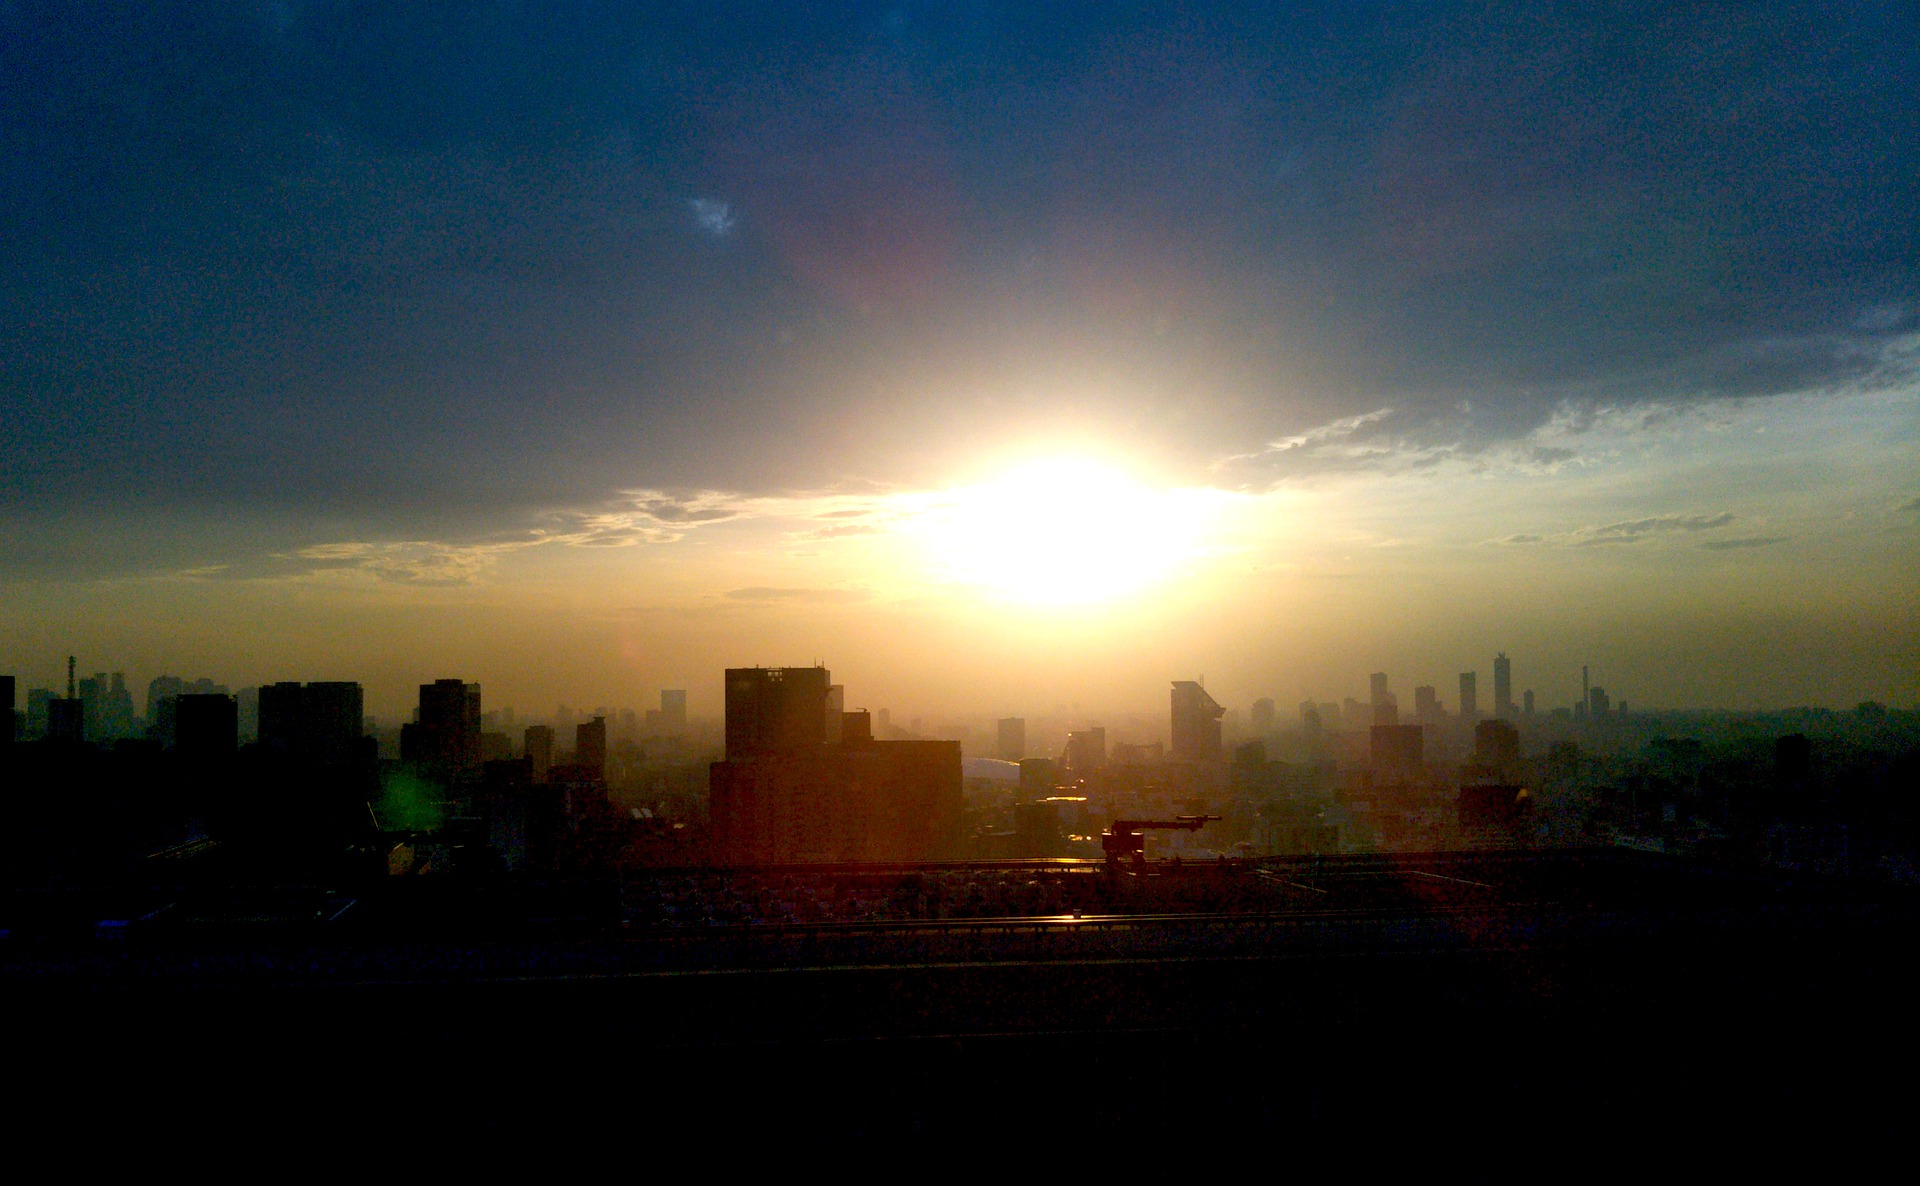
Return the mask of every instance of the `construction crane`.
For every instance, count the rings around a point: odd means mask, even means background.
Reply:
[[[1221,816],[1201,815],[1180,815],[1171,820],[1143,820],[1115,819],[1101,837],[1108,872],[1117,872],[1122,861],[1132,863],[1136,869],[1144,866],[1144,830],[1175,830],[1196,831],[1208,822],[1221,820]]]

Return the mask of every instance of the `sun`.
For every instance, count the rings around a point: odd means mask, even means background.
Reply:
[[[1151,487],[1111,464],[1088,458],[1067,457],[1030,461],[984,483],[944,491],[920,517],[921,533],[933,570],[948,579],[1008,601],[1040,605],[1072,605],[1108,601],[1136,592],[1165,578],[1193,558],[1204,514],[1182,492]]]

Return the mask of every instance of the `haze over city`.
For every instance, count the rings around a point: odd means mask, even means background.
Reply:
[[[1650,707],[1913,704],[1920,681],[1920,238],[1916,238],[1916,25],[1910,5],[1769,5],[1763,10],[1304,5],[1267,13],[1222,6],[750,6],[730,16],[575,5],[385,12],[296,3],[103,9],[24,4],[0,12],[8,269],[0,285],[2,655],[25,684],[57,687],[65,654],[133,676],[360,680],[371,711],[397,718],[419,683],[454,674],[521,708],[642,702],[654,687],[686,687],[693,712],[717,715],[722,667],[826,660],[872,703],[915,712],[1158,711],[1166,679],[1202,675],[1223,703],[1357,696],[1367,671],[1441,685],[1503,648],[1547,706],[1572,704],[1585,663]]]

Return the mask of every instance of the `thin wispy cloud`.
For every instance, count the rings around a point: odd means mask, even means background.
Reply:
[[[1704,549],[1718,551],[1763,548],[1789,542],[1791,537],[1783,536],[1768,536],[1764,537],[1746,537],[1705,541],[1699,545]]]

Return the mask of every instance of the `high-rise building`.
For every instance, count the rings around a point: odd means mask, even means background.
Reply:
[[[2,675],[0,679],[0,744],[9,744],[13,742],[18,732],[15,703],[16,693],[16,678],[11,675]]]
[[[1479,715],[1477,696],[1477,672],[1464,672],[1459,675],[1459,712],[1462,720],[1477,720]]]
[[[185,758],[217,758],[235,753],[238,743],[237,703],[232,696],[215,693],[187,693],[168,698],[173,719],[173,739],[175,751]]]
[[[822,716],[831,684],[824,667],[727,670],[727,757],[711,767],[709,804],[714,850],[721,861],[733,864],[778,864],[815,861],[908,861],[950,858],[956,853],[963,805],[961,751],[958,741],[875,741],[867,713],[844,713],[838,726],[841,742],[827,744]]]
[[[829,684],[825,704],[822,738],[823,742],[831,744],[841,741],[843,736],[843,715],[845,711],[845,695],[844,684]]]
[[[661,719],[670,729],[685,725],[687,720],[686,707],[686,691],[682,689],[667,689],[660,692],[660,709]]]
[[[1215,761],[1221,756],[1222,742],[1220,719],[1225,711],[1197,681],[1173,681],[1171,695],[1171,753],[1175,760]]]
[[[1434,723],[1442,717],[1443,711],[1434,685],[1423,685],[1415,688],[1414,699],[1414,717],[1423,724]]]
[[[1370,675],[1369,680],[1369,687],[1370,691],[1369,704],[1378,705],[1384,702],[1389,694],[1387,673],[1377,672]]]
[[[304,750],[314,761],[330,764],[351,762],[356,759],[365,730],[364,693],[360,683],[347,681],[310,682],[305,688],[305,726],[302,734]]]
[[[1535,694],[1533,690],[1529,689],[1523,693],[1523,714],[1529,717],[1533,716],[1535,712]]]
[[[38,688],[30,688],[27,693],[25,715],[25,736],[29,738],[37,738],[45,736],[48,731],[48,705],[55,697],[52,689]]]
[[[260,687],[258,693],[258,742],[273,751],[294,751],[298,749],[305,706],[304,686],[297,681],[284,681]]]
[[[596,716],[593,720],[576,726],[575,765],[587,768],[597,777],[605,778],[607,749],[607,727],[605,716]]]
[[[1107,744],[1105,728],[1101,726],[1069,731],[1059,764],[1068,775],[1081,776],[1104,767],[1107,763]]]
[[[1276,724],[1276,704],[1271,698],[1260,698],[1253,702],[1250,715],[1253,732],[1258,736],[1263,737],[1273,732]]]
[[[996,756],[1002,760],[1018,762],[1026,756],[1026,723],[1024,718],[1010,717],[997,720],[997,737]]]
[[[46,739],[56,742],[77,743],[85,740],[85,721],[84,702],[76,697],[50,698],[47,702],[47,716]]]
[[[176,698],[187,691],[186,682],[176,676],[162,675],[150,680],[147,691],[145,718],[148,724],[149,736],[157,732],[165,734],[162,740],[171,740],[171,731],[162,724],[163,716],[170,716],[171,710],[164,707],[166,701]],[[156,730],[157,725],[163,726]]]
[[[531,725],[524,730],[524,755],[531,763],[532,781],[536,783],[544,782],[551,767],[555,734],[553,727],[542,725]]]
[[[402,728],[402,757],[410,760],[442,763],[456,775],[478,771],[480,758],[481,687],[458,679],[441,679],[432,684],[419,685],[418,720]]]
[[[312,682],[284,681],[260,687],[257,694],[258,742],[268,750],[294,756],[306,762],[327,765],[340,765],[357,761],[365,728],[363,688],[356,682]],[[239,702],[235,699],[236,730],[238,726]]]
[[[1611,711],[1610,699],[1604,688],[1597,686],[1593,686],[1588,693],[1588,719],[1593,720],[1606,719]]]
[[[1520,755],[1519,732],[1511,722],[1497,718],[1478,722],[1475,727],[1475,741],[1474,762],[1481,765],[1505,770],[1518,762]]]
[[[1506,720],[1514,715],[1514,704],[1512,698],[1511,663],[1504,652],[1499,652],[1494,661],[1494,716]]]
[[[825,667],[727,669],[725,675],[725,742],[727,758],[806,748],[824,744],[826,711],[831,678]]]
[[[1314,701],[1302,701],[1299,707],[1303,735],[1309,743],[1318,742],[1324,727],[1324,719],[1321,709]]]

